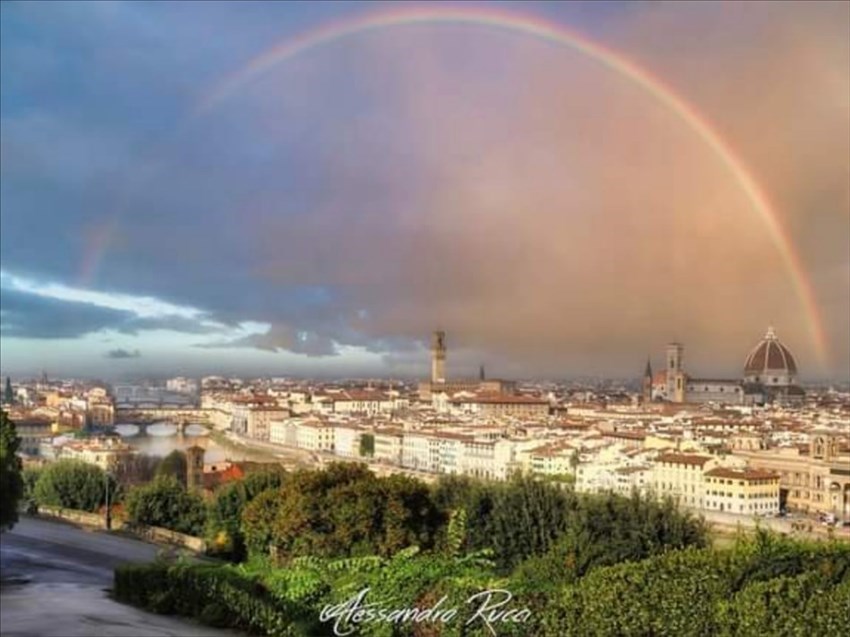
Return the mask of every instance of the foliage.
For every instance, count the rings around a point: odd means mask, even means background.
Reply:
[[[175,479],[185,487],[187,483],[187,475],[188,467],[186,454],[179,450],[174,450],[162,459],[157,466],[155,472],[154,478],[165,477],[171,477]]]
[[[244,508],[242,516],[241,529],[249,553],[258,554],[268,553],[273,544],[274,536],[274,525],[281,501],[279,489],[270,489],[260,494]]]
[[[444,510],[464,509],[469,517],[466,550],[493,548],[500,571],[506,573],[525,560],[538,557],[531,566],[532,571],[548,570],[552,562],[559,564],[556,581],[572,581],[594,566],[647,557],[666,547],[705,546],[707,542],[707,528],[703,522],[677,509],[672,502],[659,503],[636,494],[629,498],[613,494],[577,496],[572,490],[563,486],[527,477],[517,477],[506,483],[485,483],[461,477],[446,477],[437,482],[432,495],[437,506]]]
[[[41,472],[33,489],[35,500],[39,505],[50,506],[93,512],[97,511],[105,504],[107,481],[111,500],[113,500],[117,485],[113,479],[97,466],[77,460],[65,459],[49,464]]]
[[[569,514],[575,507],[575,495],[559,486],[519,476],[506,483],[486,483],[467,478],[451,477],[440,479],[434,489],[433,498],[439,507],[451,510],[465,509],[468,521],[467,538],[464,548],[468,550],[493,548],[499,569],[506,574],[518,563],[529,556],[545,553],[566,529]]]
[[[359,448],[359,453],[361,457],[373,457],[375,448],[375,439],[374,434],[368,433],[363,433],[360,439]]]
[[[126,500],[126,508],[129,521],[133,524],[161,527],[190,535],[199,536],[203,533],[206,509],[202,497],[192,492],[188,492],[174,477],[158,477],[150,484],[134,488],[130,491]]]
[[[18,519],[18,505],[23,495],[24,485],[22,477],[21,460],[16,454],[20,444],[20,438],[17,434],[14,423],[8,418],[5,412],[0,411],[0,530],[10,529]],[[7,377],[7,387],[9,382]]]
[[[24,468],[22,472],[23,488],[23,498],[31,500],[35,498],[35,486],[43,470],[42,467],[30,466]]]
[[[394,624],[378,622],[359,624],[356,635],[376,637],[416,636],[479,637],[492,634],[483,622],[465,623],[476,606],[467,602],[471,595],[490,589],[505,589],[514,593],[513,608],[530,608],[530,618],[524,623],[498,623],[493,626],[499,636],[535,635],[565,637],[584,635],[612,636],[707,635],[758,637],[765,635],[829,636],[849,633],[850,619],[846,609],[850,603],[850,546],[837,543],[809,543],[767,535],[739,542],[731,551],[691,548],[669,550],[644,560],[595,567],[571,583],[560,583],[542,589],[539,598],[521,589],[520,572],[502,579],[484,555],[446,551],[427,552],[411,546],[388,557],[376,555],[328,559],[310,555],[291,559],[285,569],[275,568],[271,559],[255,557],[238,566],[162,565],[123,567],[116,573],[116,594],[120,599],[159,611],[192,615],[212,623],[269,634],[332,635],[333,625],[316,621],[324,607],[343,604],[368,587],[366,601],[390,608],[433,607],[445,595],[441,608],[458,608],[458,617],[450,623]],[[456,546],[464,530],[464,514],[458,510],[449,521],[451,544]],[[774,571],[764,567],[778,559],[782,566]],[[221,605],[227,612],[215,612],[213,605]],[[250,590],[250,602],[243,594]]]
[[[208,508],[206,528],[206,535],[211,552],[220,557],[224,557],[234,561],[243,561],[247,556],[247,547],[241,525],[242,514],[245,507],[261,493],[269,489],[278,489],[283,482],[285,475],[283,470],[271,469],[248,474],[243,480],[228,483],[219,488]]]
[[[115,570],[114,595],[118,600],[136,605],[156,613],[193,616],[223,626],[275,637],[316,634],[310,631],[310,623],[315,621],[304,609],[273,596],[252,578],[248,578],[225,567],[153,564],[149,565],[122,565]]]
[[[309,554],[326,557],[376,554],[389,555],[408,545],[417,544],[427,547],[432,545],[437,530],[443,523],[443,517],[431,500],[427,486],[416,480],[401,476],[378,478],[363,465],[335,463],[322,471],[298,471],[289,475],[282,489],[265,493],[245,507],[242,523],[247,545],[254,551],[273,553],[285,559]]]
[[[768,536],[740,542],[731,552],[691,548],[670,551],[645,560],[595,569],[572,585],[562,586],[550,594],[549,604],[537,607],[535,634],[558,636],[583,635],[719,635],[822,635],[843,634],[826,630],[848,620],[819,617],[821,611],[833,612],[850,602],[846,585],[849,580],[850,546],[837,544],[812,544]],[[797,626],[822,625],[825,632],[798,631]],[[780,606],[785,617],[798,612],[796,619],[777,619]],[[788,559],[775,561],[779,553]],[[775,569],[764,567],[772,563],[777,565]]]

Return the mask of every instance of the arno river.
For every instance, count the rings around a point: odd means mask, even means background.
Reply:
[[[194,445],[202,447],[206,450],[204,460],[208,463],[220,462],[224,460],[238,461],[277,462],[289,456],[293,452],[281,449],[279,453],[266,450],[249,448],[229,441],[220,434],[212,434],[203,427],[196,425],[190,425],[184,434],[177,433],[175,426],[165,423],[149,425],[146,433],[138,433],[138,427],[130,424],[120,424],[115,427],[116,432],[121,435],[123,440],[141,452],[150,455],[162,457],[175,450],[183,450]]]

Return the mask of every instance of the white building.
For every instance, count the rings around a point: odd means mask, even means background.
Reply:
[[[716,467],[705,472],[705,509],[738,514],[772,516],[779,512],[780,500],[780,474],[776,472],[751,469],[735,469],[723,467]]]
[[[677,502],[683,505],[698,508],[703,508],[705,491],[704,478],[705,471],[714,467],[717,463],[716,459],[705,455],[672,452],[662,454],[657,457],[653,466],[653,485],[656,494],[660,498],[670,497]]]
[[[402,441],[404,437],[404,433],[401,429],[393,428],[380,428],[374,431],[374,459],[383,462],[393,464],[402,464]]]
[[[345,458],[358,458],[361,456],[360,451],[360,443],[363,432],[359,427],[353,424],[346,424],[336,423],[332,425],[334,432],[334,451],[335,455]]]

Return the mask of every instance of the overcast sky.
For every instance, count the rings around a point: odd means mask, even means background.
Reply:
[[[0,41],[2,317],[2,373],[109,376],[182,373],[424,375],[428,372],[427,340],[437,326],[448,331],[450,376],[474,375],[482,361],[492,376],[638,375],[649,353],[660,366],[665,342],[684,341],[686,368],[693,373],[738,377],[747,354],[771,324],[796,357],[804,378],[850,377],[850,5],[846,3],[474,3],[476,11],[510,12],[572,29],[659,78],[705,118],[765,192],[801,263],[801,275],[811,287],[826,347],[820,357],[812,324],[774,237],[722,159],[689,125],[642,87],[578,51],[515,31],[477,24],[415,24],[365,31],[312,48],[268,69],[206,109],[199,107],[221,82],[269,48],[333,22],[394,10],[378,3],[1,3]]]

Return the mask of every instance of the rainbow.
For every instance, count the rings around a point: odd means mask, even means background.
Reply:
[[[662,81],[623,56],[561,25],[492,7],[474,6],[456,7],[433,5],[425,7],[398,7],[321,26],[274,46],[255,57],[242,67],[227,76],[201,99],[194,110],[193,117],[201,116],[233,95],[247,84],[276,66],[301,54],[344,38],[373,31],[406,25],[427,24],[457,24],[491,28],[525,35],[574,50],[642,88],[650,96],[678,117],[716,156],[739,186],[755,213],[761,218],[782,258],[797,296],[804,310],[808,329],[818,358],[822,366],[826,361],[826,341],[813,291],[799,257],[773,206],[741,160],[704,117]]]

